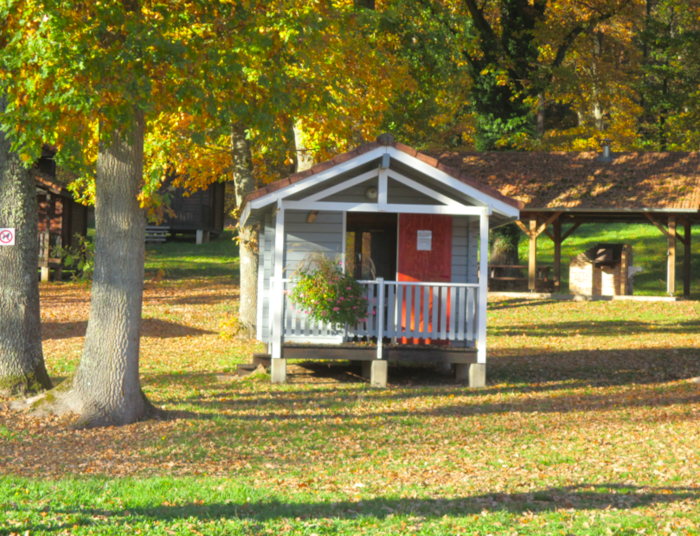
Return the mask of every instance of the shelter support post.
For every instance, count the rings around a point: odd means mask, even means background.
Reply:
[[[528,267],[528,288],[531,292],[535,292],[536,288],[536,272],[537,250],[537,221],[534,216],[529,220],[529,244]]]
[[[676,217],[672,215],[668,219],[668,254],[667,277],[667,293],[671,296],[673,296],[675,292],[676,266]]]
[[[528,289],[532,292],[536,292],[537,262],[537,237],[544,232],[555,242],[555,252],[557,242],[547,230],[548,225],[555,223],[559,225],[559,235],[561,232],[559,217],[562,213],[560,210],[551,214],[551,216],[538,226],[538,214],[531,214],[529,221],[529,228],[524,225],[521,221],[515,221],[516,225],[528,236],[529,240],[528,269]],[[570,233],[569,231],[559,242],[559,246]]]
[[[683,274],[683,293],[686,298],[690,296],[691,270],[691,221],[686,219],[684,222],[684,251]]]
[[[560,291],[561,274],[561,246],[562,242],[561,231],[561,221],[558,217],[553,223],[554,258],[553,275],[554,292],[557,293]]]

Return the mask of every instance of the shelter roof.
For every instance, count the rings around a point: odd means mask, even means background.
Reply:
[[[700,152],[636,152],[614,153],[611,161],[601,161],[596,152],[441,152],[433,154],[440,164],[457,170],[472,181],[497,190],[502,194],[525,203],[524,210],[561,208],[579,210],[671,210],[700,211]]]

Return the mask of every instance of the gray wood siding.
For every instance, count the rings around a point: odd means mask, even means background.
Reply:
[[[265,217],[261,225],[261,233],[264,233],[264,241],[261,241],[259,250],[262,257],[259,261],[259,265],[263,267],[262,295],[257,302],[262,305],[262,336],[258,339],[264,342],[269,342],[269,300],[270,280],[273,274],[274,264],[274,257],[273,253],[275,232],[275,220],[269,212]]]
[[[307,223],[309,211],[291,211],[285,211],[285,227],[284,278],[290,278],[302,260],[303,261],[310,252],[321,252],[332,258],[339,257],[342,253],[344,235],[343,222],[343,212],[319,212],[314,222]]]
[[[407,204],[430,205],[442,205],[444,204],[393,179],[389,178],[388,181],[388,189],[387,202],[393,204]]]
[[[468,228],[468,217],[464,216],[454,216],[452,230],[452,274],[451,281],[457,283],[468,283],[468,247],[469,243]]]
[[[468,283],[478,283],[478,258],[479,246],[480,224],[479,218],[475,217],[469,222],[468,229]]]
[[[378,178],[375,177],[358,185],[356,185],[341,191],[327,198],[323,199],[323,201],[337,202],[347,202],[366,203],[370,202],[365,195],[366,190],[370,187],[378,188]]]
[[[392,179],[388,179],[387,203],[396,204],[442,205],[442,203],[411,188],[399,182]],[[370,202],[366,197],[365,193],[368,187],[373,187],[378,188],[378,178],[373,178],[358,185],[354,186],[323,199],[325,201],[366,203]]]

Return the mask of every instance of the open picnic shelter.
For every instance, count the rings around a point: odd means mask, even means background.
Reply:
[[[613,153],[608,150],[604,152],[450,152],[432,153],[440,163],[456,169],[475,182],[488,186],[524,203],[517,224],[529,239],[528,272],[528,288],[534,292],[537,287],[537,238],[544,233],[554,242],[553,291],[559,293],[561,280],[561,245],[580,225],[588,223],[649,223],[666,236],[668,244],[667,293],[672,296],[676,291],[676,267],[678,250],[682,245],[683,261],[682,274],[683,296],[690,295],[691,269],[691,233],[693,225],[700,223],[700,152],[633,152]]]

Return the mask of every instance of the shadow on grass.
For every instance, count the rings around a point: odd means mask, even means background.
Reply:
[[[195,337],[215,333],[213,332],[159,319],[151,318],[142,320],[142,329],[141,333],[142,337],[151,338],[160,338]],[[43,340],[57,340],[78,337],[84,337],[87,329],[88,321],[82,321],[78,322],[68,322],[60,323],[48,322],[42,323],[42,336]]]
[[[649,322],[618,320],[597,321],[593,320],[583,320],[574,322],[563,322],[552,325],[543,325],[534,329],[532,325],[513,327],[506,327],[496,326],[490,328],[494,336],[516,336],[525,334],[532,337],[581,336],[620,336],[621,332],[630,333],[687,334],[700,333],[700,320],[694,321],[676,322],[672,324],[660,324],[656,322]]]
[[[584,484],[580,485],[548,488],[528,493],[493,494],[443,499],[378,498],[358,501],[323,501],[285,502],[273,499],[254,502],[225,501],[207,504],[160,505],[151,507],[130,507],[126,509],[72,508],[49,508],[50,513],[80,517],[66,524],[27,523],[21,527],[15,526],[12,530],[20,533],[46,531],[56,532],[79,525],[84,526],[103,526],[106,521],[112,526],[128,523],[161,521],[165,522],[185,518],[206,521],[221,519],[245,519],[258,522],[290,520],[333,519],[361,521],[365,519],[393,522],[403,516],[420,516],[425,521],[445,517],[462,518],[488,511],[515,515],[564,512],[578,510],[604,510],[612,508],[622,510],[700,500],[700,489],[691,487],[644,487],[614,483],[606,484]],[[0,529],[0,534],[10,534],[9,529]],[[103,523],[95,522],[94,517],[102,517]]]

